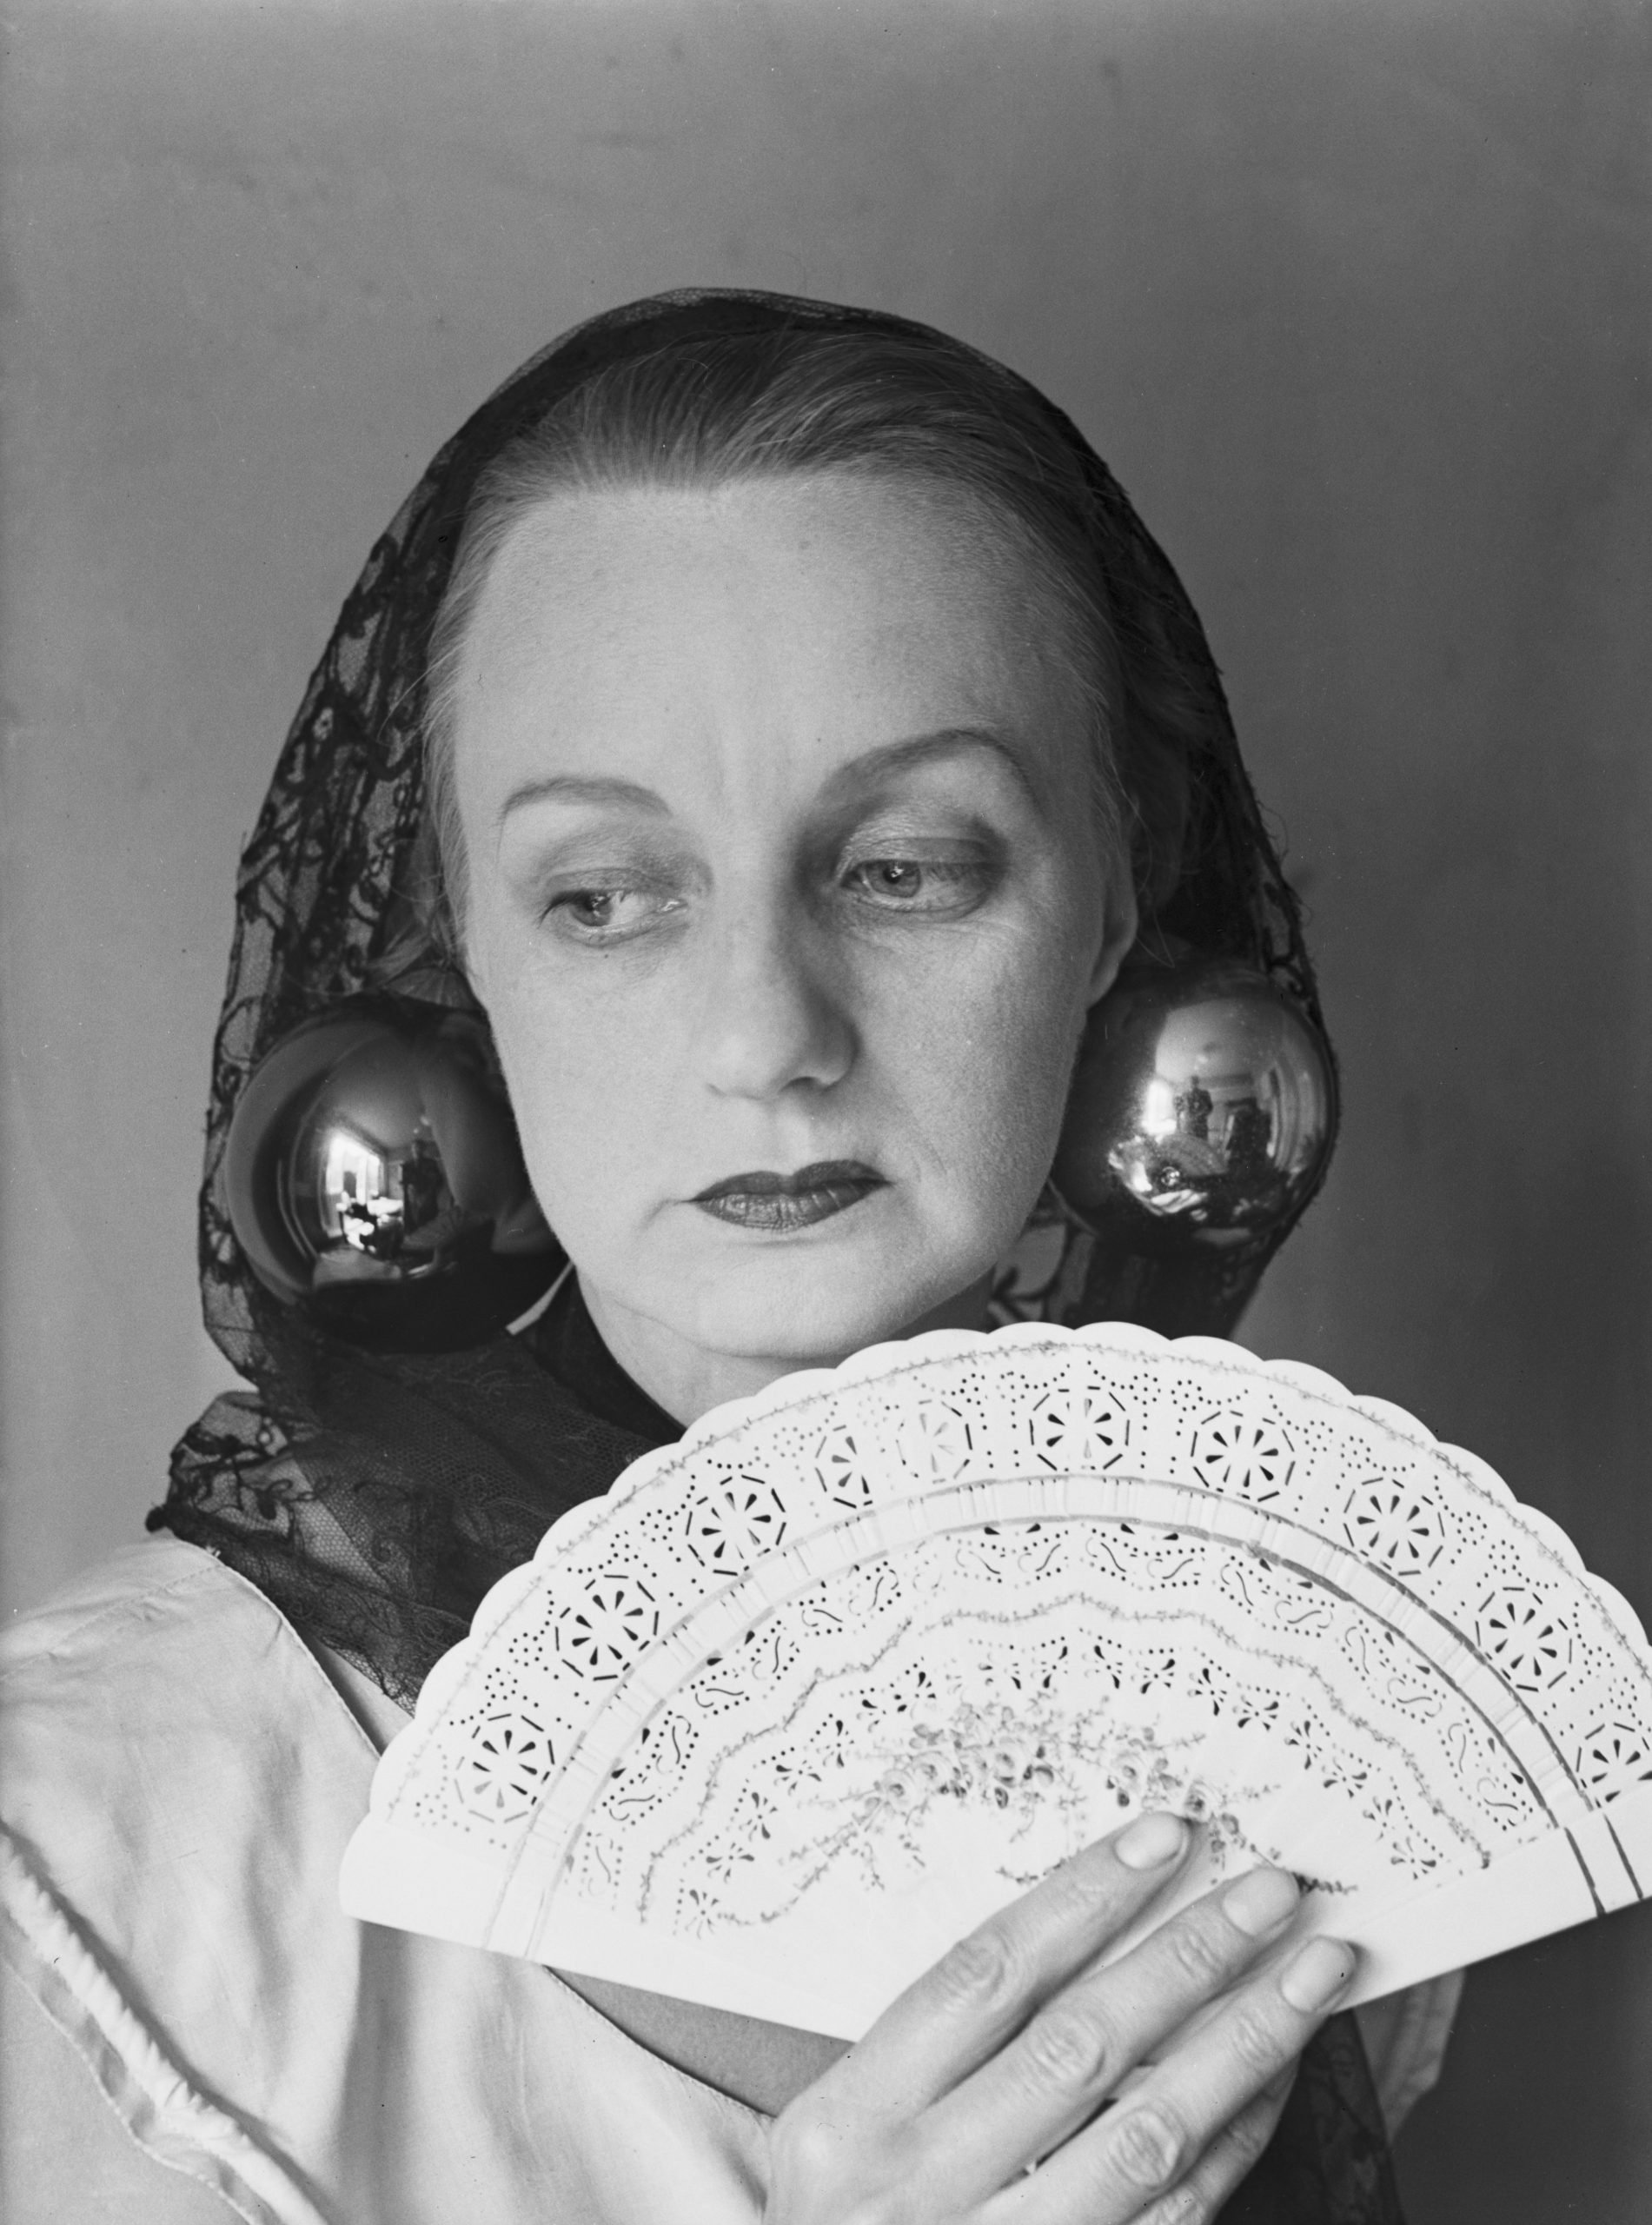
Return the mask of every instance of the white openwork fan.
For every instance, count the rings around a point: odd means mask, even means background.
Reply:
[[[384,1757],[343,1870],[344,1903],[354,1915],[852,2038],[952,1941],[1076,1848],[1145,1808],[1171,1807],[1209,1823],[1180,1896],[1264,1857],[1313,1883],[1309,1919],[1365,1950],[1356,1999],[1370,1997],[1639,1898],[1652,1888],[1652,1655],[1628,1604],[1583,1569],[1565,1536],[1468,1453],[1436,1443],[1416,1420],[1304,1366],[1261,1362],[1235,1345],[1106,1324],[1072,1332],[1033,1325],[885,1345],[717,1411],[554,1526],[534,1560],[496,1584]]]

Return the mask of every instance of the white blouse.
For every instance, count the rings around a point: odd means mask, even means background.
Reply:
[[[546,1969],[356,1922],[341,1913],[336,1877],[344,1844],[366,1808],[376,1742],[397,1717],[385,1703],[355,1710],[271,1602],[206,1552],[172,1539],[129,1548],[12,1629],[0,1647],[0,1940],[7,1969],[8,2217],[17,2225],[121,2219],[123,2225],[188,2225],[230,2213],[256,2225],[754,2225],[765,2204],[767,2119],[645,2050]],[[1371,2013],[1366,2033],[1390,2124],[1436,2076],[1458,1983],[1446,1980]]]

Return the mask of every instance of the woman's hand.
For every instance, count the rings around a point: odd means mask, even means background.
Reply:
[[[1244,1973],[1287,1928],[1298,1900],[1294,1881],[1280,1870],[1256,1870],[1194,1903],[1104,1970],[1093,1960],[1176,1875],[1191,1839],[1188,1825],[1156,1813],[1088,1849],[961,1942],[892,2005],[865,2038],[775,2119],[766,2225],[1200,2225],[1214,2215],[1264,2147],[1287,2095],[1299,2051],[1353,1976],[1354,1949],[1321,1938],[1241,1983]]]

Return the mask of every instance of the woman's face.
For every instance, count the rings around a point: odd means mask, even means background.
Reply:
[[[683,1418],[799,1365],[821,1365],[946,1312],[1015,1241],[1049,1169],[1085,1010],[1109,983],[1135,924],[1127,888],[1105,870],[1088,778],[1088,716],[1023,569],[960,501],[912,484],[825,475],[704,490],[617,489],[554,497],[514,530],[481,591],[456,673],[454,787],[468,865],[465,954],[493,1023],[536,1190],[611,1347],[654,1395]]]

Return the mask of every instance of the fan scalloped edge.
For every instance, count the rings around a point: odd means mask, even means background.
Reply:
[[[1417,1418],[1391,1402],[1352,1391],[1324,1370],[1289,1359],[1266,1360],[1231,1341],[1200,1335],[1173,1339],[1132,1322],[1095,1322],[1074,1328],[1023,1321],[988,1331],[938,1330],[866,1346],[833,1368],[801,1370],[782,1376],[749,1396],[720,1404],[697,1418],[677,1442],[647,1453],[633,1463],[606,1492],[565,1512],[550,1526],[530,1560],[511,1570],[491,1587],[476,1609],[469,1633],[438,1661],[421,1690],[412,1720],[391,1741],[375,1777],[371,1807],[381,1812],[396,1774],[391,1757],[398,1748],[409,1754],[435,1723],[502,1623],[543,1571],[634,1494],[753,1422],[845,1385],[883,1378],[986,1348],[1085,1344],[1104,1351],[1184,1354],[1285,1385],[1362,1415],[1424,1454],[1443,1459],[1470,1482],[1517,1514],[1591,1594],[1613,1627],[1632,1650],[1645,1653],[1649,1641],[1638,1613],[1615,1585],[1589,1571],[1571,1539],[1545,1512],[1517,1498],[1505,1480],[1474,1453],[1435,1437]]]
[[[1475,1516],[1458,1529],[1456,1551],[1463,1538],[1500,1541],[1498,1562],[1489,1544],[1474,1548],[1460,1567],[1476,1579],[1456,1595],[1458,1624],[1440,1623],[1470,1654],[1484,1644],[1480,1617],[1509,1623],[1509,1604],[1536,1597],[1536,1585],[1522,1587],[1528,1547],[1576,1589],[1567,1642],[1603,1648],[1597,1663],[1614,1659],[1620,1644],[1632,1659],[1590,1691],[1616,1695],[1630,1712],[1596,1730],[1581,1723],[1569,1725],[1583,1745],[1576,1750],[1607,1756],[1588,1786],[1569,1777],[1582,1805],[1550,1814],[1550,1828],[1518,1841],[1486,1841],[1481,1866],[1425,1884],[1414,1858],[1405,1876],[1328,1884],[1307,1896],[1305,1920],[1310,1928],[1357,1939],[1363,1958],[1355,1998],[1371,1997],[1643,1897],[1652,1878],[1652,1784],[1643,1764],[1652,1752],[1652,1664],[1640,1617],[1610,1584],[1590,1574],[1570,1539],[1542,1510],[1523,1504],[1505,1481],[1475,1455],[1438,1439],[1414,1416],[1390,1402],[1352,1393],[1326,1372],[1290,1360],[1265,1360],[1231,1341],[1202,1337],[1171,1339],[1129,1323],[1094,1323],[1075,1330],[1019,1322],[991,1332],[944,1331],[865,1348],[833,1369],[808,1369],[777,1379],[751,1396],[710,1410],[675,1443],[643,1456],[603,1494],[568,1511],[547,1532],[533,1558],[505,1574],[484,1596],[466,1637],[432,1671],[412,1718],[380,1759],[368,1812],[352,1839],[340,1878],[343,1906],[352,1914],[774,2019],[777,2002],[812,1971],[819,1999],[786,1996],[786,2021],[855,2038],[882,2003],[872,1997],[915,1944],[939,1952],[947,1939],[930,1938],[924,1925],[959,1918],[964,1929],[986,1911],[932,1893],[926,1871],[922,1902],[890,1901],[869,1969],[856,1977],[821,1961],[810,1928],[819,1912],[800,1916],[778,1964],[773,1960],[776,1933],[745,1937],[751,1908],[736,1920],[731,1941],[708,1944],[670,1923],[644,1923],[617,1899],[610,1915],[577,1877],[566,1893],[557,1884],[574,1840],[563,1838],[574,1797],[622,1774],[615,1742],[662,1702],[670,1679],[686,1672],[697,1640],[710,1644],[704,1660],[720,1660],[728,1632],[741,1627],[749,1599],[770,1601],[758,1572],[784,1564],[823,1581],[838,1570],[821,1548],[831,1538],[847,1568],[859,1567],[847,1532],[892,1511],[891,1544],[904,1550],[911,1516],[942,1518],[926,1500],[932,1475],[940,1496],[959,1493],[972,1524],[1014,1518],[982,1510],[992,1492],[1009,1492],[1030,1478],[1041,1489],[1091,1478],[1124,1494],[1178,1490],[1201,1505],[1219,1502],[1227,1512],[1218,1520],[1190,1505],[1169,1524],[1171,1544],[1178,1533],[1226,1538],[1268,1565],[1291,1566],[1290,1552],[1264,1540],[1264,1526],[1291,1524],[1289,1496],[1277,1514],[1265,1504],[1277,1492],[1318,1492],[1297,1510],[1310,1518],[1303,1530],[1361,1565],[1337,1581],[1355,1609],[1370,1602],[1351,1575],[1362,1572],[1396,1585],[1420,1618],[1436,1615],[1416,1556],[1398,1564],[1372,1551],[1368,1556],[1353,1525],[1373,1497],[1373,1467],[1350,1465],[1340,1471],[1357,1480],[1351,1498],[1324,1495],[1345,1448],[1374,1465],[1377,1484],[1409,1491],[1411,1477],[1428,1504],[1429,1475],[1465,1491],[1458,1512]],[[654,1590],[652,1635],[637,1641],[654,1670],[607,1670],[588,1687],[611,1695],[576,1731],[558,1704],[510,1712],[508,1678],[520,1671],[536,1677],[544,1661],[541,1614],[561,1618],[574,1628],[588,1592],[603,1629],[609,1582],[631,1582],[627,1563],[638,1547],[638,1564]],[[799,1527],[791,1544],[782,1544],[786,1509],[781,1506],[782,1531],[766,1540],[760,1534],[756,1559],[718,1559],[700,1546],[724,1535],[716,1524],[678,1530],[675,1524],[727,1493],[738,1479],[761,1492],[794,1462],[800,1485],[811,1473],[820,1482],[826,1445],[848,1447],[847,1495],[836,1496],[841,1476],[810,1504],[851,1508],[824,1528]],[[1065,1394],[1047,1402],[1051,1387],[1102,1389],[1105,1410],[1116,1389],[1127,1425],[1118,1438],[1103,1429],[1098,1451],[1085,1450],[1071,1475],[1052,1456],[1073,1403]],[[496,1854],[474,1856],[442,1822],[443,1803],[496,1797],[490,1787],[504,1780],[519,1805],[502,1817]],[[448,1734],[500,1740],[477,1795],[454,1787],[442,1743]],[[1012,1394],[1003,1410],[1014,1418],[1003,1434],[994,1434],[995,1367],[971,1364],[1018,1349],[1028,1355],[1024,1369],[1005,1365],[1005,1378],[1023,1377],[1022,1404]],[[992,1465],[1007,1457],[1025,1457],[1028,1414],[1057,1413],[1057,1435],[1033,1436],[1045,1465],[1056,1473]],[[1383,1743],[1408,1756],[1416,1753],[1412,1717],[1394,1717]],[[857,1499],[890,1451],[895,1496]],[[1637,1745],[1625,1762],[1613,1762],[1607,1737],[1629,1725]],[[710,1571],[709,1584],[690,1607],[669,1565],[685,1578]],[[431,1828],[408,1823],[402,1797],[430,1802]],[[571,1788],[567,1800],[554,1794],[543,1768],[554,1737],[560,1743],[554,1776]],[[1376,1812],[1359,1811],[1380,1832],[1393,1787],[1372,1794]],[[1289,1844],[1282,1808],[1257,1843]],[[1324,1875],[1311,1834],[1300,1863],[1306,1876]],[[1332,1784],[1362,1788],[1365,1774],[1337,1764]],[[959,1437],[947,1434],[964,1421],[964,1467],[947,1467]],[[625,1869],[603,1867],[614,1848],[591,1857],[611,1883]],[[873,1930],[861,1900],[855,1903],[855,1923],[869,1939]],[[1182,1888],[1191,1893],[1209,1881],[1196,1863]],[[1488,1595],[1480,1581],[1483,1569],[1499,1571],[1498,1587]],[[1154,1465],[1161,1458],[1195,1464],[1176,1481],[1178,1471]],[[1594,1608],[1587,1641],[1580,1627],[1584,1595]],[[1401,1640],[1409,1643],[1409,1604],[1394,1624]],[[1136,1501],[1121,1498],[1121,1522],[1138,1518]],[[1604,1787],[1614,1770],[1634,1772],[1617,1790]],[[1543,1704],[1520,1700],[1533,1722],[1544,1722]],[[1519,1684],[1527,1697],[1559,1683]],[[920,1622],[912,1644],[927,1645],[931,1633]],[[1161,1429],[1153,1420],[1154,1403],[1171,1418]],[[1228,1447],[1239,1446],[1237,1468],[1227,1468]],[[1284,1441],[1283,1471],[1268,1466]],[[1097,1355],[1094,1371],[1068,1356]],[[986,1435],[972,1437],[978,1418],[986,1416]],[[1404,1690],[1392,1702],[1401,1709],[1413,1704]],[[1150,1531],[1156,1518],[1151,1507],[1140,1515]],[[839,1403],[834,1394],[872,1386]],[[879,1417],[894,1415],[887,1439]],[[1254,1445],[1262,1465],[1247,1470]],[[1567,1759],[1567,1772],[1583,1768],[1581,1760]],[[847,1673],[857,1673],[853,1654],[846,1657]]]

